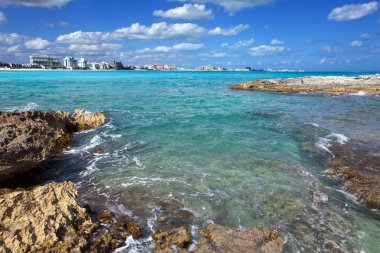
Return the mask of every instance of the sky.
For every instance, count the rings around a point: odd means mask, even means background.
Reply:
[[[380,1],[361,0],[163,0],[0,0],[0,62],[28,63],[29,55],[46,55],[62,59],[66,56],[83,57],[90,62],[109,61],[120,61],[126,65],[171,64],[187,68],[205,65],[223,66],[230,68],[251,67],[257,69],[288,69],[312,71],[380,71]]]

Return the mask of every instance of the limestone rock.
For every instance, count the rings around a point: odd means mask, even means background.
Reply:
[[[79,205],[76,200],[77,192],[73,183],[70,182],[58,183],[53,182],[30,190],[25,190],[21,189],[11,190],[4,189],[0,191],[0,252],[80,252],[87,244],[87,239],[91,234],[95,226],[85,208]]]
[[[104,123],[105,118],[102,113],[87,114],[83,110],[77,109],[73,117],[68,112],[58,111],[50,111],[44,112],[40,111],[14,112],[0,112],[0,181],[3,181],[17,174],[23,173],[38,166],[46,158],[60,154],[62,150],[70,145],[71,141],[71,133],[81,130],[85,130],[98,127]]]
[[[152,237],[155,242],[156,240],[155,252],[158,253],[166,253],[173,252],[173,248],[180,252],[181,248],[183,252],[187,252],[183,250],[191,243],[192,239],[191,235],[188,233],[185,227],[180,227],[180,228],[172,230],[168,232],[158,231],[156,231]]]
[[[281,94],[302,93],[307,93],[316,94],[325,93],[334,96],[339,96],[347,94],[357,94],[376,95],[380,95],[380,75],[376,74],[377,75],[368,75],[356,77],[334,76],[310,76],[298,78],[278,79],[272,79],[258,80],[230,86],[231,90],[244,90],[257,91],[272,92]]]
[[[200,253],[229,253],[252,252],[258,252],[279,253],[283,251],[284,241],[277,230],[269,231],[264,228],[252,228],[242,231],[230,229],[220,225],[212,224],[201,231],[201,241],[198,248],[195,252]]]

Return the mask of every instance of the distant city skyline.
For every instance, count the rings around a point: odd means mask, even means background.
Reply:
[[[45,55],[62,59],[67,56],[86,58],[88,62],[119,61],[127,65],[167,64],[188,68],[193,68],[205,65],[222,66],[234,68],[252,67],[258,69],[264,68],[279,69],[299,69],[321,71],[380,71],[380,20],[379,1],[337,0],[328,1],[272,0],[137,0],[122,1],[112,0],[107,1],[87,0],[0,0],[0,62],[27,63],[30,55]]]

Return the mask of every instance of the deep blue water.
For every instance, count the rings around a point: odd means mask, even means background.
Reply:
[[[80,193],[88,200],[95,199],[95,194],[105,199],[102,203],[119,212],[126,212],[148,221],[153,230],[159,227],[154,218],[163,201],[177,201],[196,216],[191,225],[194,231],[212,222],[236,228],[245,228],[259,225],[279,229],[287,241],[286,252],[316,252],[333,245],[345,252],[376,252],[380,247],[380,215],[375,211],[367,210],[350,195],[343,192],[340,184],[326,176],[323,157],[330,155],[321,147],[323,140],[337,141],[343,138],[363,140],[380,143],[380,98],[367,96],[326,97],[303,95],[281,95],[257,92],[231,91],[229,85],[255,79],[296,77],[310,75],[357,75],[366,73],[256,73],[234,72],[160,72],[72,71],[0,71],[0,110],[56,109],[71,111],[77,106],[92,111],[101,111],[106,114],[107,124],[98,130],[76,134],[73,146],[62,160],[54,162],[54,175],[59,180],[70,179],[77,183]],[[120,251],[145,251],[149,249],[149,242],[136,242]],[[326,203],[317,206],[313,198],[315,192],[329,198]],[[316,148],[315,155],[304,149],[305,144]],[[103,148],[105,153],[95,154],[97,148]],[[146,212],[139,212],[142,206]]]

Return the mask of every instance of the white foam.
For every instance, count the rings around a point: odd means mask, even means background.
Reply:
[[[346,143],[349,139],[349,138],[342,134],[338,133],[332,133],[328,135],[325,137],[332,139],[330,138],[335,138],[338,143],[342,145]]]
[[[360,91],[356,93],[351,93],[348,95],[357,96],[365,96],[368,94],[364,91]]]
[[[320,137],[319,136],[317,143],[314,145],[318,148],[328,153],[332,154],[332,153],[329,148],[331,147],[331,143],[330,142],[331,140],[326,138]]]
[[[144,167],[142,163],[138,158],[139,157],[134,156],[132,160],[133,161],[135,162],[138,167],[143,168]]]
[[[69,150],[67,150],[63,153],[70,154],[83,152],[87,152],[90,148],[91,149],[96,147],[105,141],[98,135],[95,135],[90,141],[90,143],[82,146],[81,147],[73,148]]]
[[[83,171],[78,175],[85,177],[83,176],[87,176],[93,173],[94,172],[99,170],[99,169],[96,165],[96,163],[104,156],[98,156],[100,157],[96,157],[89,166],[87,166],[85,171]]]

